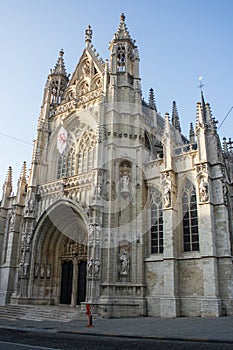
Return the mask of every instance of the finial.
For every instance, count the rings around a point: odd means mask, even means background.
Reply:
[[[85,32],[85,38],[86,46],[89,46],[91,44],[92,38],[92,30],[90,25],[88,25],[88,27]]]
[[[203,92],[203,89],[202,89],[204,85],[202,81],[203,80],[203,76],[199,76],[198,81],[199,79],[199,86],[197,87],[199,87],[201,92]]]
[[[59,53],[60,57],[63,57],[64,53],[63,49],[61,49]]]
[[[125,20],[125,16],[123,12],[120,17],[120,20],[124,22]]]

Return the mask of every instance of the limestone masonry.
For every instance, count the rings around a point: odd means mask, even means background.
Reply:
[[[220,143],[215,120],[202,92],[196,108],[196,124],[190,124],[189,140],[182,134],[176,102],[173,102],[171,119],[167,112],[164,117],[157,112],[153,88],[149,92],[149,103],[145,102],[142,96],[139,69],[139,51],[126,26],[124,14],[121,14],[119,28],[110,43],[110,60],[102,61],[92,44],[92,30],[89,25],[85,33],[85,47],[74,72],[71,76],[67,74],[62,49],[54,67],[47,78],[28,179],[25,162],[18,183],[16,196],[12,191],[12,170],[10,166],[4,185],[0,211],[0,304],[67,304],[73,306],[90,303],[94,311],[104,317],[120,317],[144,315],[167,317],[190,316],[233,316],[233,269],[232,260],[233,238],[232,220],[233,196],[233,150],[231,140]]]

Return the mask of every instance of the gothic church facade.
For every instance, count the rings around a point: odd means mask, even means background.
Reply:
[[[233,163],[232,144],[224,139],[221,145],[209,104],[205,102],[203,92],[196,108],[196,125],[190,124],[189,140],[182,135],[176,103],[173,104],[171,121],[168,112],[162,117],[157,111],[153,89],[150,90],[148,104],[142,98],[139,69],[139,52],[127,29],[125,17],[122,13],[119,26],[110,44],[110,60],[103,61],[93,47],[91,26],[86,31],[85,48],[72,76],[67,75],[62,50],[54,67],[47,78],[28,179],[25,162],[20,176],[16,196],[12,192],[12,170],[10,166],[3,188],[0,215],[0,304],[65,304],[73,306],[90,303],[97,314],[106,317],[118,317],[143,315],[167,317],[188,316],[212,316],[233,315],[233,268],[232,263],[233,233],[232,229]]]

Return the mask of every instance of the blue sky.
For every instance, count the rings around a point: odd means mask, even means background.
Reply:
[[[79,0],[40,0],[36,1],[26,0],[2,0],[0,18],[0,45],[1,49],[0,62],[0,101],[1,105],[0,118],[0,186],[2,186],[9,164],[13,167],[14,184],[17,180],[23,161],[26,160],[29,168],[32,154],[32,143],[36,135],[36,128],[40,110],[45,82],[50,70],[55,64],[60,49],[64,49],[65,53],[64,57],[68,74],[73,72],[85,46],[84,35],[85,30],[90,23],[93,30],[93,44],[103,59],[109,58],[108,44],[117,30],[121,13],[125,12],[127,25],[132,38],[136,40],[139,49],[143,96],[147,101],[149,88],[154,87],[157,107],[161,114],[172,111],[172,101],[176,100],[181,121],[182,133],[188,135],[190,121],[195,123],[196,103],[200,98],[198,77],[203,76],[205,100],[210,102],[213,114],[220,124],[233,104],[232,88],[233,80],[233,47],[232,43],[233,31],[233,0],[146,0],[142,1],[132,0],[90,0],[86,2]],[[233,137],[232,127],[233,111],[219,129],[220,137]],[[17,138],[25,142],[13,139]]]

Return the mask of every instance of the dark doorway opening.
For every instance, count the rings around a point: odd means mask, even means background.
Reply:
[[[86,294],[86,261],[80,261],[79,266],[78,281],[77,298],[77,305],[80,305],[81,302],[85,302]]]
[[[62,265],[62,273],[61,286],[60,303],[63,304],[71,304],[72,285],[73,277],[73,262],[71,261],[64,261]]]

